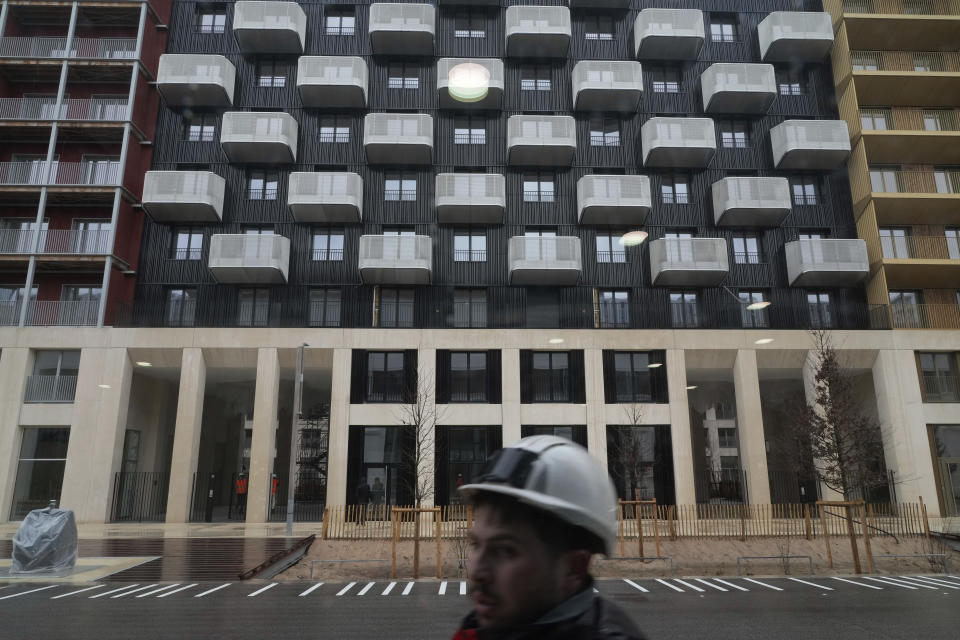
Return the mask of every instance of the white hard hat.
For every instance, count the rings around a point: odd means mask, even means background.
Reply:
[[[617,535],[617,494],[607,472],[579,445],[569,440],[554,436],[532,436],[524,439],[495,453],[488,462],[486,467],[472,483],[458,488],[468,498],[476,492],[490,492],[513,497],[520,502],[543,510],[565,522],[583,528],[598,537],[604,545],[604,552],[609,556]]]

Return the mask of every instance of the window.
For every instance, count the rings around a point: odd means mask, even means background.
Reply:
[[[324,229],[322,230],[314,230],[312,236],[312,260],[317,261],[342,261],[344,249],[344,232]]]
[[[738,448],[738,443],[737,439],[736,428],[717,428],[719,447],[724,448]]]
[[[324,116],[320,117],[319,138],[320,143],[336,143],[341,144],[350,142],[350,119],[344,116]]]
[[[24,403],[72,403],[75,396],[80,358],[80,350],[61,351],[53,350],[42,350],[36,352],[32,374],[28,380]]]
[[[690,199],[689,195],[690,187],[688,174],[664,174],[661,179],[661,199],[664,204],[690,204]]]
[[[826,292],[808,292],[807,297],[809,321],[811,328],[817,329],[822,328],[831,328],[833,324],[832,304],[830,294]]]
[[[486,144],[486,120],[479,117],[461,116],[454,119],[454,143],[458,145],[482,145]]]
[[[934,167],[934,177],[937,193],[960,193],[960,168],[956,167]]]
[[[51,500],[60,501],[70,432],[70,428],[24,427],[9,520],[21,520],[32,510],[45,508]]]
[[[899,191],[898,182],[898,177],[900,170],[899,166],[870,166],[870,170],[871,189],[875,192],[880,192],[893,193]]]
[[[178,227],[173,230],[171,248],[171,259],[178,260],[201,260],[203,241],[203,235],[202,231],[188,227]]]
[[[717,125],[720,135],[722,148],[745,148],[749,147],[750,137],[750,128],[748,122],[740,120],[718,120]]]
[[[762,309],[752,310],[748,308],[751,305],[768,301],[768,299],[764,291],[739,291],[737,295],[741,304],[741,325],[745,328],[765,328],[770,327],[766,308]]]
[[[487,402],[487,352],[450,352],[450,402]]]
[[[388,69],[388,89],[419,89],[419,66],[413,63],[395,62],[390,62]]]
[[[385,173],[385,188],[384,197],[385,201],[399,201],[412,202],[417,200],[417,181],[416,174],[412,172],[405,172],[389,171]]]
[[[957,111],[953,110],[933,109],[926,109],[923,111],[924,125],[924,129],[928,131],[958,131],[958,126]]]
[[[811,176],[794,176],[789,179],[792,194],[793,204],[797,206],[810,205],[817,205],[819,198],[818,178]]]
[[[947,227],[945,230],[945,235],[948,253],[948,258],[952,260],[960,260],[960,227]]]
[[[521,91],[551,91],[551,68],[547,65],[521,65],[520,69]]]
[[[190,327],[194,326],[196,310],[197,288],[176,288],[167,290],[166,307],[166,325],[170,327]]]
[[[910,234],[910,228],[880,227],[879,232],[883,257],[889,259],[906,259],[911,257],[909,240]]]
[[[210,34],[219,34],[224,33],[226,20],[226,6],[222,4],[202,3],[195,4],[195,31],[199,33]]]
[[[625,249],[621,243],[622,234],[605,232],[599,232],[596,237],[596,259],[597,263],[626,263],[626,253]]]
[[[921,72],[926,72],[939,71],[941,66],[935,58],[935,54],[919,52],[914,53],[914,59],[913,61],[914,71]]]
[[[922,313],[922,291],[890,291],[889,294],[890,305],[894,328],[923,328]]]
[[[86,326],[96,325],[102,291],[99,286],[79,285],[63,285],[61,292],[61,303],[57,317],[57,323],[61,325]]]
[[[263,327],[268,326],[270,301],[270,290],[265,288],[243,288],[238,290],[237,305],[237,327]]]
[[[597,303],[598,307],[597,314],[599,328],[626,328],[630,326],[629,311],[629,292],[625,290],[598,290],[597,295]]]
[[[762,261],[760,234],[753,232],[746,232],[732,236],[732,241],[734,256],[734,262],[737,264],[760,264]]]
[[[645,73],[651,80],[651,88],[654,93],[679,93],[682,81],[680,69],[676,67],[669,67],[661,66],[659,67],[651,67],[649,70],[645,69]]]
[[[251,170],[248,174],[248,200],[265,200],[272,201],[277,199],[278,195],[279,177],[279,173],[275,171]]]
[[[414,228],[406,226],[394,225],[396,226],[384,226],[382,230],[382,235],[394,237],[415,237],[416,233]]]
[[[887,130],[891,128],[892,118],[892,110],[888,108],[861,108],[860,113],[861,128],[864,130]]]
[[[341,290],[333,288],[315,288],[310,290],[309,297],[309,327],[340,327],[341,309]]]
[[[258,87],[281,88],[286,86],[288,67],[285,63],[272,60],[258,60],[256,70],[256,81]]]
[[[614,21],[611,15],[589,15],[584,17],[585,40],[597,40],[610,41],[614,39]]]
[[[925,402],[960,402],[960,387],[958,387],[956,353],[926,353],[920,352],[918,356]]]
[[[590,121],[590,146],[609,146],[620,147],[620,123],[618,119],[614,118],[592,118]]]
[[[807,84],[806,77],[801,71],[795,70],[777,70],[775,75],[778,88],[779,95],[784,96],[794,96],[805,95],[807,92]]]
[[[367,402],[402,402],[404,398],[404,352],[369,352],[367,355],[368,359],[367,376],[367,386],[365,398]]]
[[[605,384],[612,387],[606,394],[606,402],[611,403],[630,403],[665,402],[666,374],[663,368],[664,352],[638,352],[604,351]]]
[[[458,328],[485,328],[487,324],[487,293],[485,289],[475,288],[454,290],[454,326]]]
[[[69,250],[74,253],[90,254],[105,253],[109,250],[110,231],[112,226],[110,219],[74,219],[71,226],[73,232]]]
[[[325,11],[325,33],[329,36],[353,36],[355,33],[355,26],[356,20],[353,7],[328,7]]]
[[[555,176],[552,172],[536,171],[531,172],[525,172],[523,175],[523,198],[524,202],[547,202],[552,203],[555,199]]]
[[[530,381],[532,388],[532,402],[571,402],[571,388],[569,354],[565,352],[533,352],[530,376]]]
[[[21,287],[6,285],[0,285],[0,326],[16,326],[19,322],[21,305],[25,296],[25,287]],[[38,286],[34,285],[31,290],[29,305],[31,308],[36,300]]]
[[[192,115],[184,118],[184,140],[190,142],[211,142],[215,140],[216,116],[210,113],[193,113]]]
[[[736,14],[712,14],[710,20],[710,28],[711,40],[714,42],[736,42],[738,39],[738,20]]]
[[[382,288],[380,292],[380,311],[377,326],[393,328],[412,328],[414,324],[414,290],[410,289]]]
[[[454,262],[486,262],[486,236],[484,231],[467,231],[457,231],[454,236]]]
[[[699,326],[697,296],[696,292],[685,292],[675,291],[669,293],[672,325],[675,328],[695,328]]]
[[[455,26],[454,33],[455,38],[486,38],[486,17],[483,13],[466,10],[456,12],[454,19]]]

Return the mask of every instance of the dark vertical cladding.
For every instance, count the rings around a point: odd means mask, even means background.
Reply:
[[[230,326],[235,320],[238,287],[217,284],[205,266],[212,233],[239,233],[248,225],[269,226],[292,241],[288,285],[273,288],[270,301],[279,311],[275,323],[307,323],[311,287],[342,287],[341,326],[371,326],[375,320],[375,288],[361,283],[358,267],[359,236],[382,233],[385,227],[402,226],[433,238],[432,285],[417,290],[414,326],[450,327],[455,288],[487,288],[487,327],[526,327],[527,290],[509,285],[508,239],[537,226],[582,239],[583,268],[579,285],[559,290],[558,327],[594,328],[593,288],[614,288],[630,292],[629,326],[639,328],[672,326],[668,290],[650,285],[648,244],[627,250],[624,262],[597,260],[597,235],[620,235],[629,228],[578,225],[576,182],[586,174],[619,173],[649,175],[655,200],[644,227],[654,241],[673,229],[689,230],[699,237],[725,237],[730,253],[729,288],[763,288],[775,304],[769,311],[770,327],[800,327],[806,312],[806,290],[788,287],[783,245],[805,230],[825,231],[835,238],[857,237],[845,169],[814,173],[821,191],[816,205],[796,206],[781,227],[748,229],[761,237],[762,256],[757,264],[735,264],[731,237],[746,230],[715,226],[711,196],[711,183],[730,175],[791,176],[791,172],[774,169],[769,130],[787,118],[838,118],[829,60],[791,70],[806,80],[805,95],[779,96],[765,116],[735,116],[749,122],[750,141],[747,149],[719,148],[708,169],[681,170],[691,179],[689,204],[664,203],[660,197],[662,182],[673,170],[642,167],[640,127],[649,117],[667,115],[703,116],[700,75],[713,62],[760,62],[757,24],[771,11],[822,11],[821,3],[810,0],[670,0],[655,5],[703,10],[707,24],[713,11],[737,15],[741,38],[734,42],[711,42],[709,31],[698,60],[671,63],[643,61],[645,87],[637,114],[573,112],[572,71],[578,60],[634,60],[633,21],[647,2],[632,1],[630,10],[572,10],[572,41],[567,59],[524,60],[505,57],[505,7],[516,4],[563,5],[560,0],[506,1],[498,7],[438,5],[434,57],[373,56],[368,35],[368,1],[300,3],[307,16],[306,55],[362,56],[369,68],[368,109],[332,111],[302,107],[296,88],[296,56],[274,58],[287,72],[283,88],[258,88],[255,69],[267,57],[242,55],[232,33],[232,4],[228,2],[224,34],[200,34],[194,29],[197,2],[186,0],[173,3],[168,52],[224,54],[238,69],[233,110],[284,110],[298,120],[299,132],[297,164],[275,167],[280,180],[275,200],[250,201],[246,188],[247,172],[261,168],[227,163],[219,144],[219,117],[225,109],[209,111],[216,130],[211,142],[187,142],[183,131],[185,110],[163,107],[159,119],[154,169],[210,169],[226,179],[227,190],[222,223],[195,226],[204,237],[201,261],[170,260],[171,226],[148,221],[144,230],[138,299],[148,312],[139,321],[163,324],[164,297],[169,286],[198,288],[197,325]],[[290,171],[356,171],[364,182],[363,223],[336,225],[345,234],[342,261],[314,261],[311,225],[295,221],[287,205],[287,182]],[[506,175],[506,207],[502,224],[470,229],[486,236],[485,261],[465,262],[454,260],[455,236],[465,228],[438,224],[434,208],[435,174],[469,170]],[[574,116],[578,142],[572,166],[545,170],[555,181],[553,202],[527,202],[523,192],[524,169],[507,164],[507,118],[523,113]],[[368,166],[363,145],[364,115],[390,111],[425,113],[434,117],[433,165],[420,167]],[[503,59],[505,76],[502,111],[440,110],[437,92],[437,60],[444,57],[487,57]],[[832,289],[841,327],[866,327],[865,296],[859,289]],[[730,309],[699,324],[708,327],[738,327],[739,317],[728,294],[717,287],[700,290],[701,307]],[[323,15],[331,6],[353,8],[357,20],[354,37],[326,35]],[[388,172],[408,171],[417,182],[414,201],[387,201],[384,194]],[[454,144],[454,126],[465,114],[485,125],[485,144]],[[619,123],[619,146],[591,146],[591,120],[607,117]],[[682,79],[678,93],[654,93],[652,70],[664,65],[677,69]],[[320,142],[321,121],[334,117],[350,130],[348,142]],[[417,89],[389,89],[391,64],[415,71]],[[586,37],[598,15],[611,17],[614,27],[612,41]],[[550,91],[521,90],[521,78],[529,75],[531,66],[550,80]],[[474,25],[484,25],[485,37],[455,37],[465,11]]]

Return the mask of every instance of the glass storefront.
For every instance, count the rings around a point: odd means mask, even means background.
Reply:
[[[46,507],[51,500],[60,501],[69,437],[69,428],[24,428],[10,518],[12,520],[20,520],[32,510]]]
[[[501,447],[502,438],[500,426],[438,426],[436,433],[437,466],[435,479],[436,505],[462,504],[462,498],[457,492],[458,487],[470,483],[482,469],[490,455]]]
[[[960,425],[940,425],[932,427],[934,453],[936,457],[940,480],[941,497],[943,502],[944,515],[951,516],[960,516]]]
[[[414,484],[415,479],[411,467],[411,453],[413,449],[413,438],[410,429],[402,427],[354,427],[350,430],[347,504],[358,504],[358,491],[364,481],[369,488],[369,505],[393,505],[406,506],[413,504]]]
[[[671,438],[669,425],[648,426],[607,425],[607,438],[608,469],[621,499],[633,500],[637,494],[641,500],[657,499],[658,504],[674,504],[675,498]]]

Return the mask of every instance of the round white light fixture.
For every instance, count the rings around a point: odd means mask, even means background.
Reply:
[[[771,306],[772,302],[770,301],[760,301],[749,304],[746,308],[751,311],[757,311],[765,309]]]
[[[688,390],[693,390],[697,389],[697,385],[689,385],[685,388]]]
[[[450,70],[448,74],[448,90],[451,97],[459,102],[470,103],[478,102],[487,97],[490,84],[490,71],[480,64],[467,62],[455,65]]]
[[[764,339],[759,339],[755,341],[756,346],[757,345],[765,345],[774,342],[774,339],[770,338],[762,338]]]
[[[99,384],[98,387],[102,389],[110,389],[112,388],[111,385],[105,384]]]
[[[135,363],[137,366],[144,367],[151,367],[152,363],[145,361],[139,361]]]
[[[564,343],[565,340],[562,338],[553,338],[549,340],[550,345],[551,344],[560,344]]]
[[[623,246],[628,247],[641,245],[648,237],[648,232],[638,230],[628,232],[619,238],[619,243]]]
[[[662,363],[650,363],[652,364],[648,364],[648,368],[658,368],[663,366]]]

